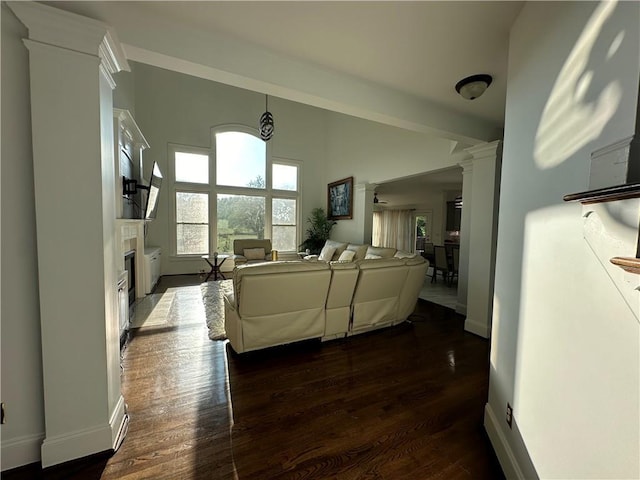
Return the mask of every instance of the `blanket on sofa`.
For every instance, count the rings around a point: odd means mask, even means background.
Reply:
[[[206,323],[209,330],[209,338],[213,340],[223,340],[227,338],[225,330],[224,319],[224,302],[223,297],[224,293],[233,291],[233,285],[232,280],[223,280],[221,281],[209,281],[201,284],[201,289],[206,318]]]

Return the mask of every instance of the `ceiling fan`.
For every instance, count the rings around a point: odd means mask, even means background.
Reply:
[[[376,204],[385,204],[389,202],[384,201],[380,201],[377,196],[377,192],[374,192],[374,196],[373,203]]]

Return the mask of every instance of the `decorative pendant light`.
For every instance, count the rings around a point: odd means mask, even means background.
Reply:
[[[265,112],[261,116],[259,122],[259,130],[261,138],[265,141],[271,140],[274,132],[274,121],[272,113],[268,111],[268,95],[266,95],[265,108]]]

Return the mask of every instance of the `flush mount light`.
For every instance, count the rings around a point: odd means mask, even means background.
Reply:
[[[492,82],[492,76],[485,74],[477,74],[465,78],[461,80],[456,84],[455,89],[462,97],[468,100],[472,100],[482,95]]]
[[[259,131],[261,138],[265,141],[270,140],[273,135],[274,131],[274,121],[272,113],[268,111],[268,94],[265,101],[265,112],[261,116],[259,122]]]

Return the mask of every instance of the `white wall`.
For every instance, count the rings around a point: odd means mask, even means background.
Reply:
[[[238,124],[257,128],[258,120],[265,107],[265,96],[257,93],[141,64],[134,64],[136,121],[151,147],[143,154],[146,178],[154,160],[158,162],[167,179],[168,175],[167,151],[169,143],[211,148],[211,127],[229,124]],[[302,212],[303,234],[306,229],[306,220],[312,209],[323,204],[326,186],[325,155],[326,133],[326,111],[277,98],[269,97],[269,109],[275,117],[275,134],[267,146],[271,156],[302,161]],[[166,179],[161,190],[158,217],[149,224],[146,244],[163,247],[162,274],[194,273],[207,266],[200,260],[185,260],[171,257],[170,250],[169,185]]]
[[[3,2],[1,8],[2,107],[1,220],[2,241],[1,262],[1,397],[7,408],[7,423],[2,426],[2,446],[0,470],[4,470],[40,460],[40,444],[44,435],[44,416],[37,259],[34,186],[32,154],[29,90],[28,55],[22,41],[28,32]]]
[[[585,241],[581,205],[563,203],[563,194],[587,190],[591,152],[632,134],[638,93],[640,4],[633,2],[532,2],[526,4],[511,32],[493,322],[489,400],[486,421],[504,467],[510,453],[515,461],[504,470],[513,474],[518,470],[528,478],[553,478],[571,479],[638,478],[640,474],[640,361],[639,322]],[[504,422],[507,401],[515,408],[513,431]],[[635,245],[620,245],[619,256],[635,256]]]
[[[112,75],[116,83],[116,87],[113,91],[113,107],[129,111],[135,119],[135,104],[134,65],[132,62],[130,65],[131,71],[122,71]]]
[[[329,113],[328,119],[327,152],[327,173],[329,182],[352,176],[355,184],[372,184],[454,166],[467,155],[463,153],[450,154],[452,143],[446,140],[336,113]],[[345,241],[360,241],[361,233],[358,228],[358,219],[339,221],[332,231],[332,238]],[[440,230],[436,230],[434,224],[434,234]],[[434,218],[438,214],[434,210]],[[324,207],[326,209],[326,194]]]
[[[312,209],[319,206],[326,209],[326,183],[353,175],[356,184],[380,182],[457,165],[465,153],[449,154],[453,144],[449,141],[276,98],[270,96],[269,109],[274,114],[276,133],[268,145],[270,156],[303,161],[302,198],[302,236],[307,228],[306,220]],[[197,146],[207,148],[211,146],[211,127],[227,124],[238,124],[255,127],[260,114],[264,111],[264,96],[257,93],[133,62],[136,120],[152,148],[144,152],[145,176],[154,160],[159,162],[164,172],[168,172],[167,147],[169,143]],[[146,243],[164,248],[162,274],[197,272],[204,267],[201,261],[172,258],[170,254],[169,186],[166,181],[161,193],[158,218],[149,224]],[[362,242],[362,219],[340,220],[331,237]],[[444,204],[438,200],[439,207],[434,208],[434,235],[442,235]]]

